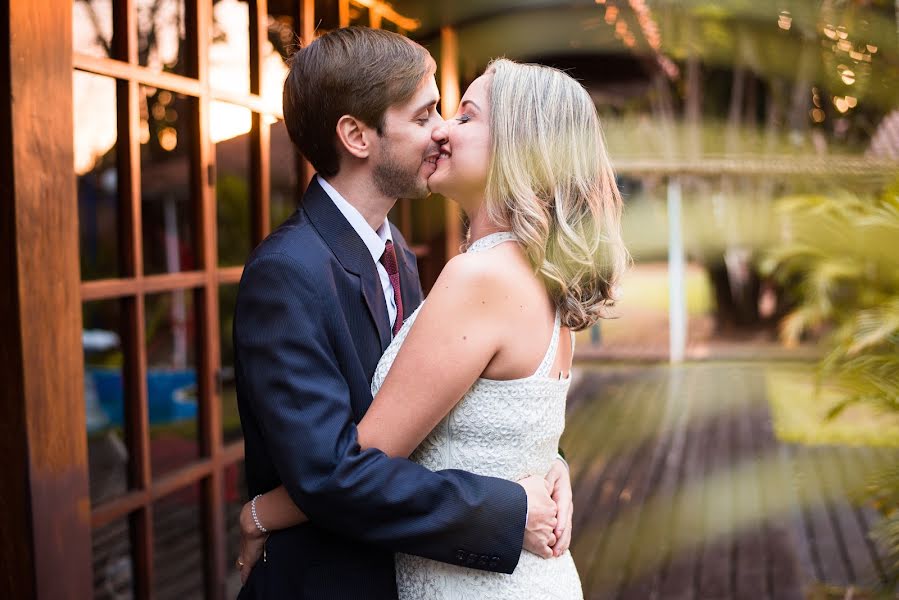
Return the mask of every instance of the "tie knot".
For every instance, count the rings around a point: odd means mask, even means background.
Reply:
[[[390,277],[398,274],[398,268],[396,255],[393,243],[390,239],[386,241],[384,252],[381,257],[381,262]]]

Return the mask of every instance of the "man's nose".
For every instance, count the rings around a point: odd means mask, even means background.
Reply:
[[[439,123],[432,131],[432,141],[438,144],[443,144],[447,141],[448,137],[448,131],[447,122],[438,116],[440,119]]]

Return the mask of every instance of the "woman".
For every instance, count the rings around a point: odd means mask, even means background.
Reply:
[[[434,470],[453,468],[513,480],[548,471],[564,427],[565,400],[573,351],[573,332],[591,326],[612,303],[612,290],[628,258],[620,237],[621,201],[605,150],[595,108],[587,92],[570,76],[549,67],[516,63],[497,59],[467,90],[456,116],[434,135],[444,140],[429,188],[457,201],[470,218],[469,248],[447,264],[426,301],[406,321],[378,364],[372,383],[373,403],[357,429],[363,448],[375,447],[392,456],[406,456]],[[509,575],[470,569],[409,555],[396,555],[399,598],[581,598],[579,578],[569,551],[570,525],[566,534],[540,556],[523,551],[515,572]],[[281,487],[257,499],[256,516],[268,530],[292,526],[307,520]],[[244,578],[263,549],[263,536],[244,533],[241,556]],[[434,389],[428,373],[450,373],[449,383]],[[241,522],[254,524],[249,504],[241,514]]]

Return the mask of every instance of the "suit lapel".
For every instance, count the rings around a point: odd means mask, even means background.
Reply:
[[[387,348],[391,339],[389,320],[382,287],[377,269],[365,244],[319,184],[314,176],[303,198],[302,207],[306,212],[310,221],[345,270],[358,276],[361,282],[361,293],[378,333],[382,352]]]

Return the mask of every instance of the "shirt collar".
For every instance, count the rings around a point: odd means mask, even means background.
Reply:
[[[320,175],[316,175],[319,184],[360,237],[372,256],[375,263],[379,262],[383,253],[388,240],[392,241],[392,235],[390,226],[386,216],[384,221],[378,229],[374,230],[358,210],[349,202],[331,185]]]

